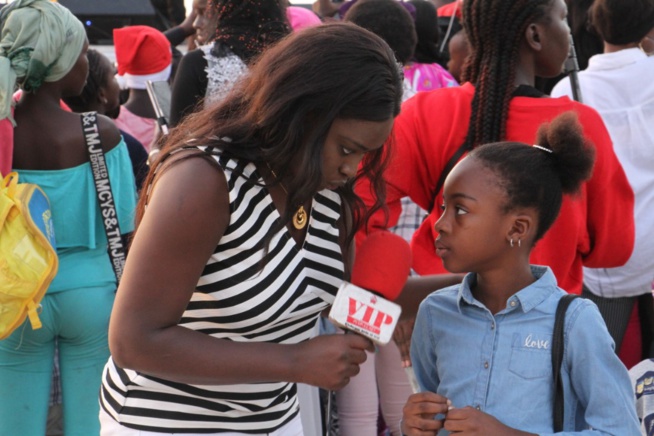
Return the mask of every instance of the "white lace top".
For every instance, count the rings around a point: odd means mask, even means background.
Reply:
[[[235,54],[225,47],[221,47],[224,56],[216,57],[212,52],[213,43],[201,47],[208,65],[206,71],[208,80],[204,103],[205,108],[223,100],[240,77],[244,75],[248,70],[246,64]]]

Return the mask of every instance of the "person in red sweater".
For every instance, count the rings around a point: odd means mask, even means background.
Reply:
[[[560,287],[571,293],[582,293],[582,266],[604,268],[620,266],[628,260],[634,244],[633,194],[623,170],[614,153],[609,135],[598,113],[591,108],[566,98],[550,98],[534,88],[535,77],[554,77],[560,73],[569,50],[569,32],[566,6],[564,0],[468,0],[463,5],[463,21],[471,51],[463,71],[464,86],[421,93],[406,102],[395,122],[392,160],[386,173],[388,214],[379,210],[358,235],[359,244],[368,232],[384,230],[394,225],[400,212],[400,199],[406,196],[431,213],[413,237],[414,270],[421,275],[441,274],[446,272],[433,246],[437,235],[434,226],[440,215],[442,181],[451,166],[468,151],[481,144],[502,141],[533,143],[540,125],[567,111],[576,112],[587,139],[595,145],[597,158],[592,178],[584,184],[578,197],[564,199],[560,214],[549,232],[533,249],[529,263],[551,266]],[[362,183],[357,188],[358,195],[370,206],[375,202],[369,185]],[[410,280],[405,290],[412,291]],[[420,300],[425,294],[410,297]]]

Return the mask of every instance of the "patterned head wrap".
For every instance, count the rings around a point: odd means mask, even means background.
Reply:
[[[59,4],[44,0],[17,0],[0,9],[0,119],[11,117],[12,96],[17,85],[26,92],[35,92],[45,82],[54,82],[64,77],[72,68],[76,62],[87,39],[83,24],[67,9]]]
[[[209,16],[214,19],[217,24],[216,34],[214,41],[224,44],[247,64],[251,59],[259,54],[267,47],[290,33],[291,29],[284,12],[278,0],[209,0],[208,6]]]

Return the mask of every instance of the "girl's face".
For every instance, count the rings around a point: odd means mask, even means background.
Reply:
[[[570,48],[570,30],[567,19],[567,7],[564,0],[553,0],[549,11],[546,18],[539,25],[540,30],[539,39],[542,45],[542,49],[536,61],[536,75],[543,77],[555,77],[562,73],[564,63],[569,56]]]
[[[448,45],[450,57],[450,59],[447,64],[447,69],[458,82],[461,82],[461,74],[463,66],[470,50],[468,44],[464,31],[460,31],[452,37]]]
[[[102,82],[103,84],[100,89],[102,94],[101,96],[105,114],[111,117],[119,111],[120,99],[120,87],[116,79],[116,70],[109,60],[109,59],[103,56],[100,61],[101,70],[106,72]]]
[[[211,24],[212,20],[206,15],[207,11],[207,0],[194,0],[193,5],[193,9],[196,14],[196,17],[192,25],[196,31],[196,35],[195,37],[199,45],[203,45],[209,42],[212,35],[215,30]]]
[[[356,176],[359,164],[366,153],[380,149],[390,134],[393,124],[393,118],[381,122],[336,118],[332,124],[327,134],[322,153],[322,168],[323,178],[320,189],[335,189],[342,186],[349,180]]]
[[[457,164],[447,178],[444,187],[444,202],[442,215],[435,225],[435,229],[439,234],[435,242],[437,255],[441,258],[445,268],[452,273],[461,273],[472,272],[481,273],[502,267],[506,254],[510,247],[507,235],[512,227],[512,214],[502,210],[507,200],[506,194],[501,185],[502,180],[492,171],[481,164],[474,158],[466,158]]]

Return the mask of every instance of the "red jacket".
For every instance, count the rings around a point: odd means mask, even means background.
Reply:
[[[596,146],[596,161],[592,178],[584,184],[579,199],[565,196],[559,216],[544,238],[537,243],[532,252],[530,263],[550,266],[556,275],[560,287],[572,293],[581,293],[583,273],[581,267],[605,268],[623,265],[630,257],[634,244],[633,193],[622,168],[614,153],[609,135],[598,113],[591,108],[565,97],[554,98],[515,97],[511,101],[507,123],[507,140],[533,144],[539,126],[566,111],[575,110],[586,135]],[[393,159],[385,175],[387,182],[387,204],[390,210],[390,218],[387,224],[383,212],[376,213],[368,224],[370,232],[395,225],[401,211],[400,198],[408,196],[425,210],[429,209],[440,174],[447,162],[464,141],[468,129],[474,88],[470,83],[460,87],[442,89],[418,94],[403,105],[401,114],[396,118],[390,144]],[[440,215],[442,197],[440,193],[429,216],[414,235],[412,243],[415,271],[422,275],[446,272],[434,249],[435,232],[434,225]],[[367,182],[362,182],[356,190],[368,206],[374,202]],[[366,236],[361,232],[358,236],[358,243]]]

